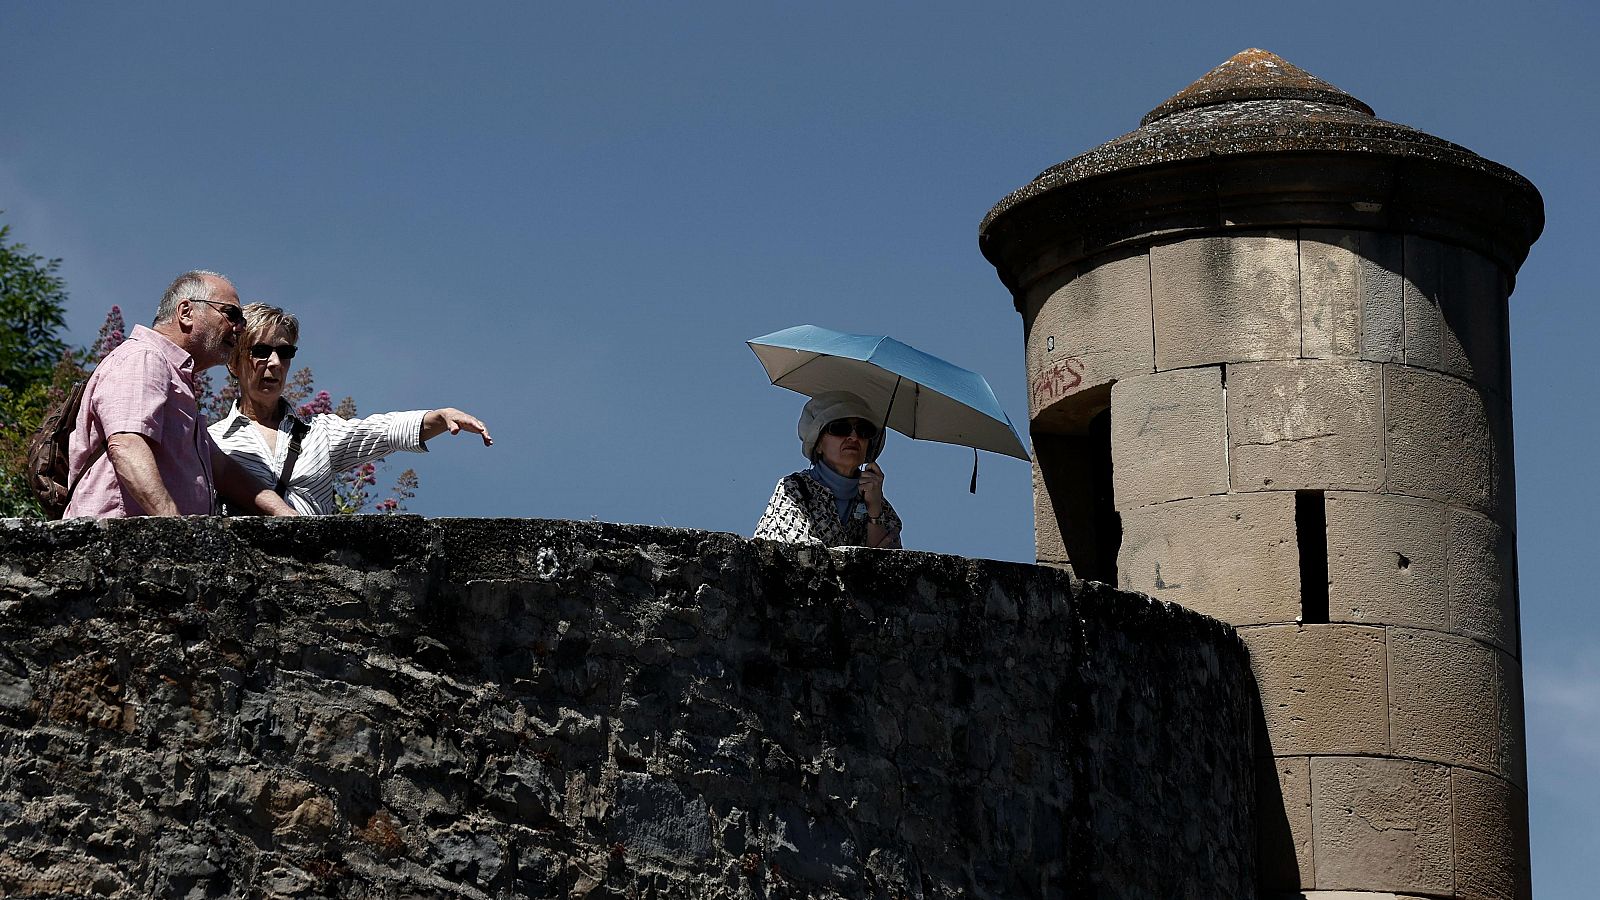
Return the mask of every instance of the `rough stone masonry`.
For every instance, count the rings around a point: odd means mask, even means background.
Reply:
[[[1231,628],[1181,608],[1082,582],[1049,568],[895,551],[821,551],[695,531],[572,522],[395,518],[291,520],[0,521],[0,897],[873,897],[1244,897],[1253,893],[1255,847],[1251,761],[1255,694],[1244,649]]]

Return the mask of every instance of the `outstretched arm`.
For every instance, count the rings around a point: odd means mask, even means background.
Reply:
[[[424,442],[447,431],[453,435],[464,429],[481,435],[485,446],[494,444],[485,424],[475,417],[456,408],[441,408],[430,411],[424,416],[421,433],[421,438]]]

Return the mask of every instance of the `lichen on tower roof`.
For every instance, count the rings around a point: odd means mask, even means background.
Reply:
[[[1176,163],[1257,154],[1300,153],[1347,153],[1412,160],[1481,173],[1504,183],[1513,192],[1530,196],[1532,205],[1541,207],[1536,188],[1521,175],[1464,147],[1407,126],[1377,118],[1368,104],[1269,52],[1250,48],[1235,55],[1146,114],[1139,128],[1044,170],[1032,181],[1003,198],[984,216],[979,235],[988,234],[995,222],[1030,200],[1091,179],[1139,170],[1153,171]]]
[[[1140,127],[1050,167],[994,205],[979,227],[979,247],[1012,290],[1036,277],[1119,245],[1211,231],[1305,226],[1408,233],[1469,247],[1494,259],[1512,276],[1543,228],[1543,201],[1534,185],[1514,171],[1447,140],[1377,117],[1365,102],[1267,51],[1249,48],[1233,56],[1144,115]]]
[[[1325,81],[1265,50],[1251,48],[1238,53],[1148,113],[1140,122],[1144,126],[1180,111],[1218,104],[1254,100],[1300,100],[1346,107],[1373,117],[1374,111],[1363,102]]]

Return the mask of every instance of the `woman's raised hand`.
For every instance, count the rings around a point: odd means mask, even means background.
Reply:
[[[879,466],[874,462],[864,466],[858,477],[858,488],[862,499],[865,503],[868,515],[875,518],[883,513],[883,488],[884,474]]]

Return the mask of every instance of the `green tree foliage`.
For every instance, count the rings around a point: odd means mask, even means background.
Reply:
[[[57,275],[60,259],[47,260],[29,252],[25,245],[11,242],[9,225],[0,225],[0,517],[38,517],[43,515],[25,481],[26,446],[50,405],[71,385],[76,372],[81,371],[78,358],[61,337],[67,294],[63,280]]]
[[[56,273],[61,263],[59,259],[48,260],[30,253],[24,244],[9,242],[10,226],[0,224],[0,385],[16,393],[33,384],[47,381],[69,348],[59,335],[65,326],[64,317],[67,296],[64,282]]]

